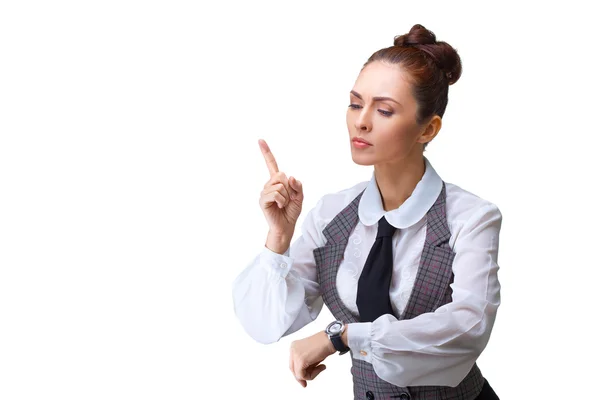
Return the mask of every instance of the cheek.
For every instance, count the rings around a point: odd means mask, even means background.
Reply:
[[[384,124],[381,127],[379,145],[385,154],[395,154],[404,153],[412,148],[415,139],[412,127],[402,123],[394,122],[396,123]]]
[[[353,123],[352,116],[350,112],[350,110],[349,109],[346,113],[346,123],[348,128],[350,129],[352,127]]]
[[[380,124],[380,128],[381,136],[384,141],[391,146],[397,146],[410,140],[411,134],[411,130],[404,124],[398,121],[392,121]]]

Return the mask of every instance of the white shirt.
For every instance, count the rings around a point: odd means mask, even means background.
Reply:
[[[308,213],[301,227],[301,234],[282,256],[264,247],[233,282],[234,311],[247,333],[259,343],[272,343],[314,321],[322,309],[323,301],[320,295],[313,249],[326,245],[323,228],[366,187],[358,208],[359,220],[350,238],[337,274],[337,288],[342,302],[354,315],[359,316],[356,304],[357,283],[376,235],[379,219],[384,215],[389,223],[399,229],[392,238],[394,266],[390,290],[391,305],[401,316],[407,304],[417,273],[426,235],[426,213],[435,202],[442,187],[442,181],[425,156],[425,174],[411,195],[399,208],[385,212],[383,208],[380,193],[373,174],[370,181],[364,181],[344,190],[324,195]],[[348,342],[353,357],[371,363],[379,378],[399,386],[435,385],[456,386],[465,377],[488,342],[500,302],[497,257],[502,216],[497,206],[453,184],[446,182],[447,221],[451,234],[449,245],[455,253],[453,265],[452,301],[432,312],[422,314],[410,320],[398,320],[390,314],[383,315],[374,321],[348,324]]]

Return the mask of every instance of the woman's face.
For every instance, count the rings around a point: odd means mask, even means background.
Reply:
[[[404,71],[398,66],[377,61],[369,64],[361,71],[350,94],[350,105],[347,112],[347,121],[352,157],[354,162],[360,165],[374,165],[384,163],[400,163],[407,158],[423,155],[423,144],[433,138],[422,134],[428,129],[416,124],[417,104],[411,92],[411,86]],[[363,139],[372,145],[364,147],[356,146],[353,140],[357,138]]]

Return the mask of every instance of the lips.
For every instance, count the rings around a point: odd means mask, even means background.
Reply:
[[[368,145],[372,145],[372,144],[362,139],[358,138],[353,138],[352,141],[354,142],[363,143]]]

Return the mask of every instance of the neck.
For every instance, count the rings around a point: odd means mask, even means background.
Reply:
[[[425,161],[422,154],[418,154],[416,157],[408,158],[393,163],[377,164],[374,168],[375,178],[381,195],[383,207],[385,211],[390,211],[399,207],[410,197],[416,186],[423,176],[425,171]]]

